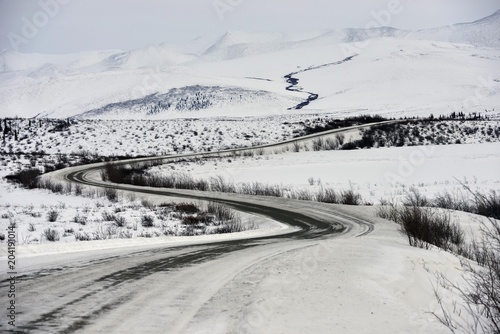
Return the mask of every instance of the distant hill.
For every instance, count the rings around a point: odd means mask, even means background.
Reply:
[[[27,54],[4,50],[0,52],[0,105],[2,116],[40,117],[153,118],[263,115],[295,112],[334,113],[344,115],[372,112],[402,115],[445,113],[452,111],[491,111],[500,104],[500,10],[492,15],[477,21],[432,29],[416,31],[407,31],[384,27],[369,29],[348,29],[303,33],[263,33],[232,31],[220,36],[203,36],[185,43],[153,45],[131,51],[107,50],[64,55]],[[318,96],[300,111],[288,110],[308,98],[310,93]],[[296,86],[291,92],[284,76],[295,72]],[[359,55],[352,61],[338,65],[332,64],[355,54]]]

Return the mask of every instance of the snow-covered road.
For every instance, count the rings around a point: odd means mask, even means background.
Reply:
[[[233,284],[235,279],[245,277],[247,271],[267,265],[271,262],[277,261],[290,252],[299,255],[333,238],[350,239],[370,231],[371,225],[367,223],[358,224],[356,219],[342,213],[336,213],[330,205],[268,198],[236,198],[232,195],[219,195],[218,199],[236,205],[242,200],[240,210],[257,212],[294,225],[302,225],[301,230],[278,236],[225,241],[216,243],[175,247],[162,245],[84,252],[68,253],[59,258],[53,255],[26,257],[21,260],[17,269],[24,274],[18,281],[19,321],[19,329],[35,332],[72,332],[79,329],[89,333],[157,332],[174,333],[186,331],[191,332],[189,328],[199,326],[200,321],[206,322],[206,308]],[[212,323],[211,326],[224,326],[223,332],[246,325],[245,315],[241,313],[242,318]],[[242,298],[241,305],[246,305],[245,296],[235,293],[234,298]],[[195,196],[194,192],[181,192],[178,196]],[[230,312],[241,312],[235,309]]]
[[[271,216],[279,212],[287,212],[299,222],[306,217],[303,230],[284,235],[183,246],[155,245],[84,252],[66,253],[60,256],[44,255],[20,257],[18,271],[24,275],[18,280],[18,329],[35,333],[73,332],[94,333],[325,333],[419,332],[424,329],[429,333],[440,333],[444,328],[427,312],[432,295],[429,283],[429,268],[449,267],[449,262],[459,264],[451,254],[426,251],[409,247],[394,224],[375,218],[375,224],[366,223],[374,208],[352,207],[280,199],[251,197],[245,205],[267,207]],[[347,228],[337,233],[325,225],[335,226],[340,222]],[[240,196],[218,195],[221,200],[240,201]]]
[[[409,246],[395,224],[374,216],[374,207],[352,207],[289,199],[142,187],[104,183],[98,174],[103,164],[65,169],[54,173],[52,177],[82,183],[89,186],[112,187],[125,192],[133,191],[147,196],[172,197],[194,200],[216,200],[236,209],[290,225],[291,229],[228,239],[179,244],[159,243],[136,246],[54,254],[20,256],[17,267],[19,274],[16,294],[19,330],[35,333],[270,333],[368,333],[379,332],[402,333],[442,333],[445,329],[430,312],[437,309],[432,288],[433,271],[445,268],[449,277],[459,277],[459,260],[449,253],[417,249]],[[2,288],[9,286],[8,280],[2,280]]]

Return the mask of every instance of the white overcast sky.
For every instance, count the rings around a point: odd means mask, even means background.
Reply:
[[[416,30],[464,22],[470,22],[490,15],[500,8],[500,0],[0,0],[0,49],[16,49],[21,52],[64,53],[104,49],[121,49],[128,50],[154,44],[185,41],[206,34],[221,34],[230,30],[255,31],[302,32],[353,27],[363,27],[369,22],[374,20],[373,14],[386,10],[391,2],[400,2],[401,13],[391,15],[389,25],[396,28]],[[35,31],[29,29],[29,24],[34,24]],[[22,39],[15,39],[15,48],[11,41],[18,36]]]

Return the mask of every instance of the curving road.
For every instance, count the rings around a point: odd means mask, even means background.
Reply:
[[[215,200],[228,205],[237,210],[270,218],[297,228],[286,234],[174,247],[158,245],[22,258],[17,269],[23,274],[18,278],[18,329],[23,332],[42,333],[117,333],[242,332],[267,332],[268,328],[250,319],[252,301],[260,293],[256,287],[267,284],[272,269],[291,259],[303,263],[309,259],[311,250],[328,253],[336,239],[345,240],[363,236],[373,231],[373,224],[344,211],[341,206],[277,198],[148,188],[102,182],[97,178],[103,163],[66,169],[60,174],[68,181],[96,187],[112,187],[120,190],[158,196],[170,196],[196,200]],[[281,292],[282,282],[270,291],[276,292],[276,298],[289,298],[295,291]],[[268,322],[272,317],[267,313],[261,317]],[[315,270],[307,279],[314,280],[317,274]],[[0,283],[4,289],[9,283],[4,280]],[[313,257],[318,261],[327,261],[322,257]],[[179,157],[161,157],[167,160]],[[131,163],[129,159],[118,164]]]

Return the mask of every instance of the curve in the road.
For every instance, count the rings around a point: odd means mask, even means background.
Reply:
[[[95,187],[109,188],[146,194],[221,202],[239,211],[265,216],[277,221],[299,228],[290,233],[273,236],[263,236],[240,240],[231,240],[177,247],[167,246],[155,250],[131,251],[125,256],[105,256],[97,262],[81,265],[70,265],[63,270],[51,270],[47,272],[36,271],[20,277],[20,282],[27,294],[31,292],[39,295],[40,300],[46,300],[48,305],[41,313],[34,309],[24,315],[26,322],[18,329],[36,332],[71,332],[86,328],[114,309],[129,302],[131,296],[130,287],[140,280],[148,279],[160,273],[178,272],[232,254],[253,250],[284,249],[291,244],[310,245],[309,241],[320,240],[352,232],[355,226],[359,227],[353,237],[365,235],[373,230],[373,225],[360,219],[335,211],[332,206],[310,202],[301,201],[302,205],[308,209],[300,213],[290,205],[284,205],[283,199],[248,196],[248,200],[233,198],[231,194],[217,194],[149,188],[103,182],[90,178],[88,174],[92,174],[105,167],[103,163],[76,168],[70,168],[63,175],[67,181]],[[73,292],[70,286],[67,292],[61,294],[65,296],[64,302],[59,303],[50,299],[50,293],[58,279],[69,281],[80,271],[93,273],[80,283],[75,281],[75,288],[85,290]],[[116,164],[128,164],[135,161],[148,161],[142,158],[118,162]],[[177,159],[178,157],[168,156],[161,159]],[[94,266],[103,268],[102,272],[94,268]],[[189,156],[204,156],[204,154],[193,154]],[[108,300],[102,295],[110,295]]]

